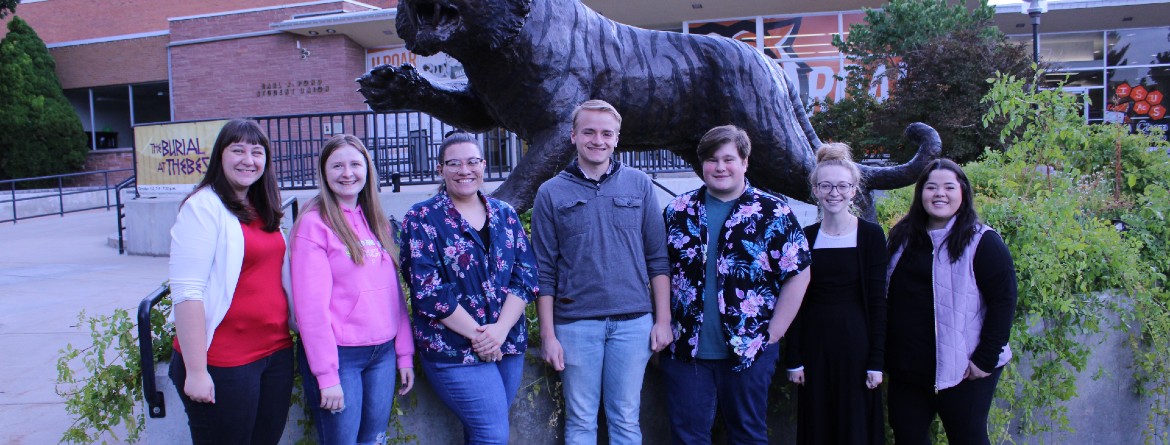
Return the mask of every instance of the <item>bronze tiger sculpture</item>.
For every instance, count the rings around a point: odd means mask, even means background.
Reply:
[[[421,77],[412,66],[380,66],[358,79],[361,92],[375,111],[415,110],[425,112],[453,126],[478,133],[502,126],[529,142],[530,148],[494,195],[523,211],[531,206],[537,187],[566,165],[574,153],[569,116],[575,106],[587,99],[602,99],[614,105],[624,117],[618,151],[642,151],[666,148],[680,156],[701,174],[701,163],[694,151],[701,136],[711,127],[731,123],[747,130],[753,144],[747,176],[753,185],[801,200],[811,199],[807,176],[814,165],[814,150],[821,143],[810,125],[798,92],[775,62],[741,42],[722,37],[647,30],[617,23],[602,16],[576,0],[399,0],[396,21],[397,30],[409,50],[422,56],[443,52],[462,62],[468,82],[435,84]],[[911,162],[893,167],[861,167],[868,189],[891,189],[911,184],[926,162],[938,156],[941,146],[937,133],[926,124],[912,124],[905,133],[920,147]]]

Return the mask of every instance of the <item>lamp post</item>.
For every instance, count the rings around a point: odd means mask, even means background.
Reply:
[[[1038,65],[1039,61],[1039,37],[1038,33],[1040,22],[1040,15],[1047,11],[1047,0],[1026,0],[1023,5],[1022,12],[1031,17],[1033,44],[1033,62]]]

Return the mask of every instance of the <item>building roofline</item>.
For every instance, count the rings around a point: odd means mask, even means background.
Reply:
[[[397,9],[376,9],[378,10],[362,11],[300,18],[296,18],[270,24],[273,29],[286,31],[311,27],[317,27],[325,25],[335,25],[357,23],[364,23],[373,20],[396,19]]]
[[[45,46],[50,49],[64,47],[103,43],[154,37],[165,36],[170,34],[170,30],[161,30],[139,33],[104,37],[52,43]]]
[[[1051,0],[1046,3],[1048,11],[1082,9],[1129,6],[1170,3],[1170,0]],[[995,5],[997,14],[1014,13],[1024,13],[1029,2],[1026,0],[1020,0],[1020,3],[1007,3]]]
[[[187,16],[168,18],[169,22],[197,19],[240,14],[298,7],[334,3],[347,3],[375,10],[382,10],[378,7],[353,0],[317,0],[307,2],[270,6],[212,13]]]

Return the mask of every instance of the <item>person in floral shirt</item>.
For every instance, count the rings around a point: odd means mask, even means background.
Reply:
[[[521,381],[527,337],[524,307],[535,299],[537,288],[536,259],[516,211],[506,203],[483,195],[480,191],[485,164],[481,147],[471,134],[459,132],[448,136],[441,144],[438,169],[445,182],[436,196],[413,206],[403,219],[402,265],[409,280],[416,348],[420,352],[422,367],[438,396],[462,421],[466,443],[507,443],[509,434],[508,412]]]
[[[766,417],[768,388],[779,358],[778,343],[797,313],[809,281],[810,249],[799,224],[784,199],[750,186],[744,178],[751,148],[746,132],[730,125],[712,128],[701,140],[696,153],[702,161],[703,187],[675,198],[664,211],[671,276],[671,319],[675,340],[660,362],[666,381],[672,433],[675,443],[710,443],[717,402],[724,417],[729,443],[768,443]]]

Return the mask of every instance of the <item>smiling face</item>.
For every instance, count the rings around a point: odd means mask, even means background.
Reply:
[[[474,143],[455,143],[446,148],[443,159],[438,168],[445,184],[448,195],[455,200],[463,200],[475,197],[483,184],[483,174],[485,162],[482,158],[482,153]]]
[[[748,164],[747,159],[741,157],[734,142],[729,142],[722,145],[707,158],[703,160],[703,180],[710,194],[721,201],[730,201],[739,197],[746,187],[744,177]]]
[[[241,200],[246,199],[246,194],[251,185],[258,181],[264,172],[266,157],[266,151],[262,145],[239,142],[234,142],[224,149],[222,159],[224,175],[233,190]]]
[[[821,207],[826,214],[841,214],[848,211],[857,192],[856,179],[848,168],[837,165],[823,165],[817,171],[816,181],[813,186],[813,193]]]
[[[600,175],[592,175],[597,171],[604,172],[617,145],[620,126],[618,119],[610,113],[590,110],[581,110],[577,116],[571,136],[571,140],[577,149],[578,163],[581,168],[595,177]]]
[[[355,208],[360,194],[367,182],[367,165],[365,157],[358,149],[350,145],[346,145],[335,150],[328,156],[324,169],[326,183],[338,202],[349,208]]]
[[[921,201],[929,218],[927,226],[929,230],[942,229],[959,210],[963,202],[963,190],[957,176],[953,171],[945,169],[938,169],[930,172],[928,177],[922,188]]]

